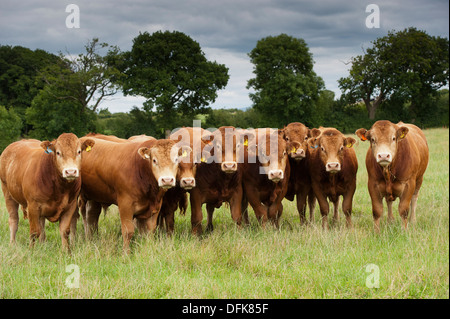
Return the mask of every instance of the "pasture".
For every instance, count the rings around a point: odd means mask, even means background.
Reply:
[[[0,298],[449,298],[449,129],[430,129],[425,131],[430,149],[430,161],[418,201],[417,222],[404,232],[397,209],[398,198],[394,204],[395,223],[387,223],[385,210],[379,235],[373,231],[371,203],[367,188],[367,174],[364,160],[369,144],[359,141],[355,147],[359,165],[356,191],[353,203],[353,229],[346,229],[344,216],[327,231],[322,231],[318,204],[316,208],[314,223],[301,227],[295,203],[283,200],[284,210],[278,231],[270,226],[262,229],[258,224],[251,208],[249,213],[251,226],[238,229],[230,217],[229,208],[224,205],[214,213],[214,231],[199,238],[191,235],[190,209],[184,217],[176,213],[174,236],[169,237],[163,232],[147,236],[135,235],[131,245],[131,253],[128,257],[122,253],[122,240],[117,207],[111,207],[106,216],[100,215],[99,234],[91,241],[85,240],[82,220],[78,221],[76,240],[69,255],[63,252],[57,224],[46,223],[47,241],[29,248],[29,222],[21,218],[15,246],[9,244],[8,216],[2,193],[0,197]],[[204,228],[206,225],[206,210],[204,206]],[[79,278],[78,282],[70,281],[74,276]],[[371,263],[376,271],[369,272]],[[68,265],[76,265],[74,270]]]

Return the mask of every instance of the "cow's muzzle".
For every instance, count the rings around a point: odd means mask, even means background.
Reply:
[[[190,177],[184,177],[186,178],[181,178],[180,182],[180,186],[184,189],[189,190],[196,186],[195,179],[196,178]]]
[[[268,172],[268,176],[269,180],[273,181],[273,182],[277,183],[283,179],[284,177],[284,173],[283,171],[278,169],[279,170],[271,170]]]
[[[223,162],[221,165],[221,169],[226,173],[233,173],[237,171],[237,163],[233,161],[231,162]]]
[[[291,152],[290,154],[291,158],[295,159],[295,160],[299,161],[305,158],[306,156],[305,150],[303,149],[298,149],[294,152]]]
[[[64,178],[69,181],[71,181],[77,179],[79,176],[79,170],[76,168],[65,168],[64,170],[63,168],[62,174],[63,178]]]
[[[339,162],[328,162],[326,165],[326,171],[330,173],[336,173],[340,171],[341,170],[341,166]]]
[[[378,153],[376,157],[377,163],[384,167],[390,164],[392,160],[392,157],[390,153]]]
[[[158,182],[158,186],[165,189],[168,189],[175,186],[175,178],[170,176],[163,176],[159,178]]]

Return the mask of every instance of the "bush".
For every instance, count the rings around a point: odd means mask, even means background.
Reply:
[[[0,105],[0,153],[11,143],[19,139],[22,127],[22,122],[20,118],[13,109],[8,110],[3,106]]]

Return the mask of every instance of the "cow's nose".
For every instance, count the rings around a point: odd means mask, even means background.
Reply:
[[[159,186],[165,188],[169,188],[173,186],[175,186],[175,180],[174,178],[169,176],[165,176],[160,178]]]
[[[328,163],[327,163],[326,167],[326,171],[331,172],[336,172],[340,171],[341,167],[340,169],[340,163],[338,162],[330,162]]]
[[[305,158],[306,154],[305,155],[305,150],[303,149],[297,149],[295,153],[292,154],[292,157],[297,160],[301,160],[301,159]]]
[[[234,162],[223,162],[221,165],[222,172],[223,171],[229,173],[235,172],[237,169],[237,163],[233,161]]]
[[[279,180],[283,179],[284,174],[282,170],[270,170],[268,174],[268,178],[273,181],[276,182],[281,181]]]
[[[182,178],[180,182],[180,186],[185,189],[190,189],[194,187],[195,187],[195,178],[189,177],[191,178]]]
[[[382,162],[389,163],[391,162],[391,158],[392,158],[390,153],[378,153],[377,156],[377,162]]]
[[[74,168],[66,168],[68,169],[64,169],[63,173],[63,177],[68,178],[74,178],[78,177],[79,174],[78,169]]]

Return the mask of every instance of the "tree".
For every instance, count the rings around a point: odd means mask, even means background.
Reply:
[[[0,105],[0,132],[2,132],[0,135],[0,153],[11,143],[19,139],[21,131],[22,126],[22,122],[20,118],[11,107],[8,111],[4,106]]]
[[[270,119],[272,126],[281,127],[292,121],[301,121],[308,124],[308,118],[314,110],[320,92],[324,87],[324,82],[313,70],[314,61],[304,40],[282,34],[274,37],[270,36],[259,40],[256,46],[249,54],[251,61],[255,66],[253,73],[257,76],[249,80],[247,87],[254,89],[256,93],[251,93],[250,97],[254,104],[254,108]]]
[[[449,41],[445,38],[431,36],[424,32],[411,27],[399,32],[390,31],[387,36],[379,38],[372,42],[372,47],[367,49],[364,54],[351,59],[351,66],[348,77],[339,79],[338,82],[344,96],[349,103],[356,103],[360,98],[364,101],[370,119],[375,119],[376,111],[383,102],[388,100],[396,101],[395,105],[401,109],[406,101],[410,102],[409,110],[412,114],[412,118],[423,115],[429,106],[430,99],[440,88],[449,82]]]
[[[123,90],[125,95],[141,95],[147,99],[143,106],[146,112],[156,111],[155,121],[162,129],[171,129],[177,125],[179,119],[186,116],[191,116],[207,110],[207,106],[217,98],[217,91],[225,87],[229,79],[228,70],[224,65],[213,62],[207,60],[198,43],[182,32],[159,31],[150,35],[146,32],[138,35],[133,41],[132,51],[126,53],[126,67],[124,71],[126,77],[123,83]]]
[[[14,108],[15,112],[21,119],[24,124],[22,127],[26,135],[29,127],[25,122],[25,110],[31,106],[31,102],[38,92],[44,87],[44,82],[36,80],[36,76],[40,73],[43,68],[56,64],[59,59],[58,56],[54,55],[42,50],[32,50],[19,46],[0,46],[0,105],[3,105],[7,110]]]
[[[54,98],[60,100],[69,100],[80,104],[82,111],[90,110],[95,112],[103,99],[116,94],[119,88],[120,79],[124,76],[119,70],[117,66],[119,60],[121,56],[120,49],[116,46],[111,46],[106,43],[99,43],[99,38],[94,38],[85,45],[86,52],[73,57],[69,54],[65,55],[61,52],[58,54],[60,59],[58,65],[53,65],[47,68],[41,73],[41,77],[46,84],[45,88],[50,95],[56,92],[61,95],[54,95]],[[108,48],[106,55],[101,55],[99,51],[104,48]]]

